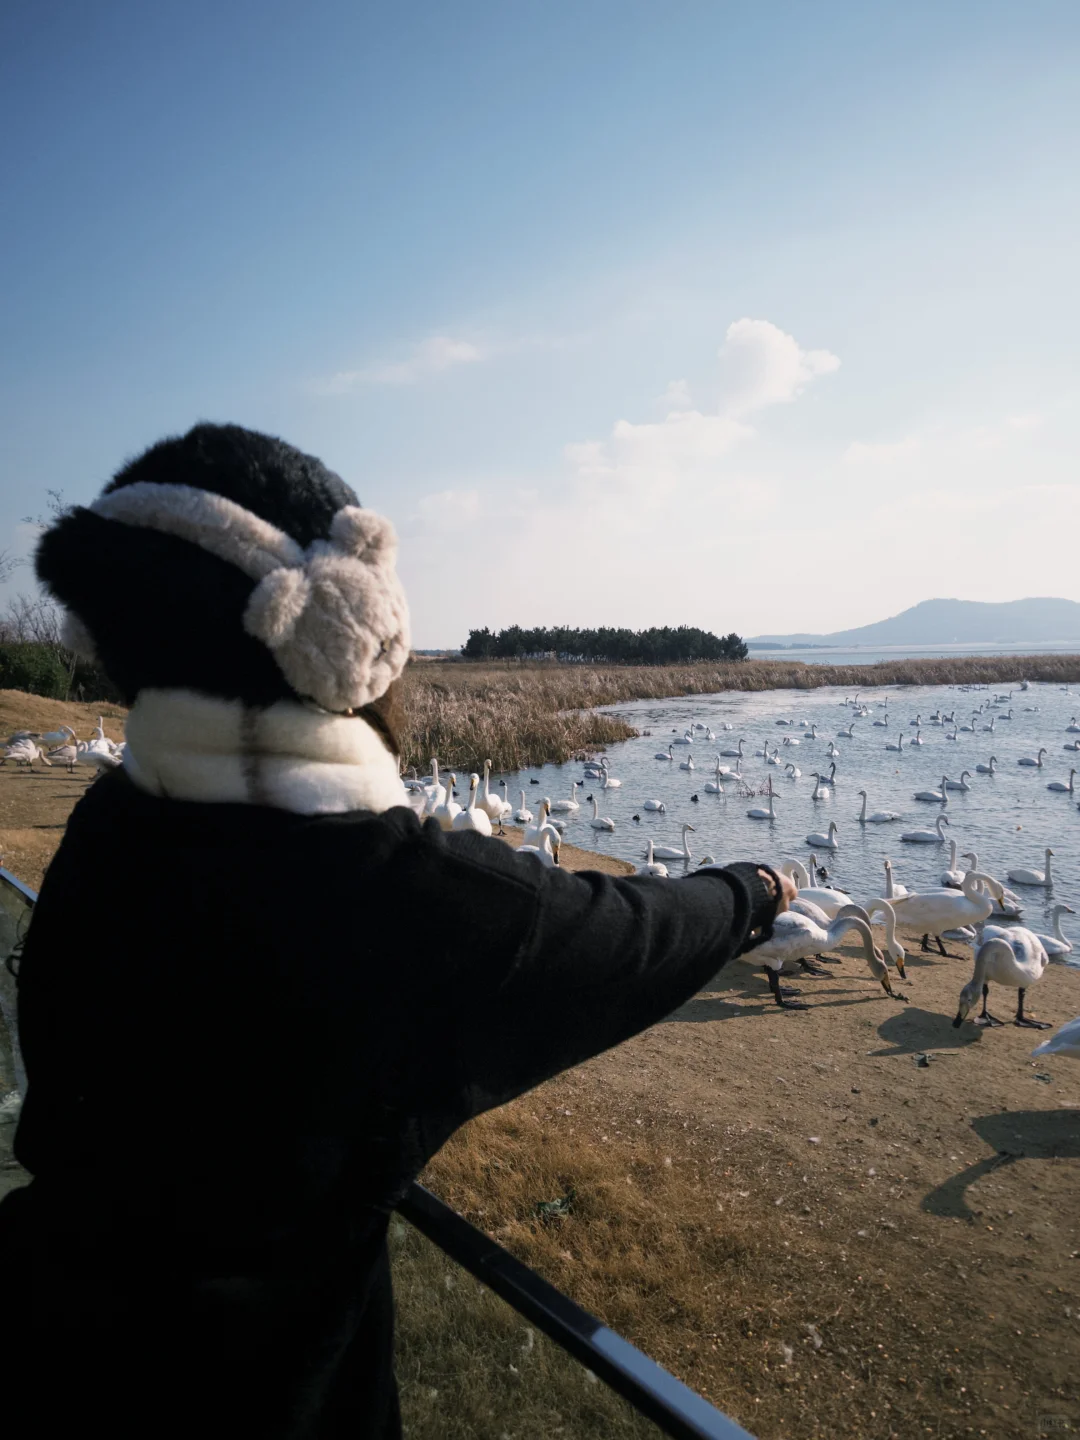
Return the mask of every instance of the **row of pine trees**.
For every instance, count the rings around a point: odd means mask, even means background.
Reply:
[[[461,655],[468,659],[505,658],[553,658],[566,662],[661,665],[702,661],[729,661],[746,659],[749,653],[746,643],[734,632],[722,637],[695,627],[656,627],[640,631],[607,627],[597,629],[545,628],[527,628],[512,626],[497,632],[484,628],[471,630]]]

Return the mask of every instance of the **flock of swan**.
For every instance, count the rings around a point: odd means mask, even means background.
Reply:
[[[0,747],[0,767],[10,760],[31,770],[37,762],[47,767],[59,764],[73,774],[77,765],[87,766],[97,772],[116,768],[122,763],[124,744],[111,741],[106,737],[103,726],[103,717],[99,717],[98,724],[89,740],[81,742],[71,727],[63,724],[58,730],[45,733],[22,730],[14,732]]]

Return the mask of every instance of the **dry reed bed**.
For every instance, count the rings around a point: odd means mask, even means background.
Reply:
[[[1080,655],[906,659],[871,665],[832,666],[768,660],[659,667],[599,667],[551,662],[424,662],[411,665],[404,675],[405,732],[403,738],[406,765],[425,766],[433,755],[446,767],[464,771],[479,770],[488,757],[497,770],[511,770],[550,762],[561,763],[582,750],[594,750],[631,737],[636,731],[617,716],[594,714],[594,707],[648,699],[784,688],[804,690],[836,685],[863,692],[886,685],[1017,684],[1021,678],[1062,683],[1080,683]]]

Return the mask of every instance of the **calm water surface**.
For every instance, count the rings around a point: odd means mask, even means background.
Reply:
[[[816,852],[836,883],[861,901],[883,893],[885,856],[892,859],[895,879],[919,890],[937,885],[949,858],[949,846],[904,844],[900,832],[931,827],[942,807],[913,800],[913,791],[938,788],[943,774],[955,779],[968,769],[970,792],[949,792],[947,837],[978,853],[980,866],[1004,881],[1008,869],[1020,866],[1042,870],[1046,846],[1053,849],[1054,892],[1026,889],[1024,923],[1045,930],[1053,902],[1073,903],[1079,915],[1063,917],[1065,933],[1080,940],[1080,775],[1075,796],[1047,791],[1048,781],[1066,780],[1080,756],[1062,747],[1077,738],[1065,729],[1080,710],[1080,694],[1052,684],[1033,684],[1002,705],[992,703],[1009,685],[967,690],[957,686],[882,688],[862,695],[872,714],[856,721],[853,740],[837,736],[853,719],[842,690],[736,692],[608,707],[646,734],[607,750],[610,772],[623,785],[605,790],[590,781],[577,793],[582,809],[566,823],[565,838],[572,843],[641,864],[650,835],[657,844],[678,845],[684,820],[696,827],[689,840],[694,862],[709,853],[718,861],[808,859],[807,836],[837,821],[839,850]],[[516,809],[521,788],[532,810],[541,797],[568,798],[572,779],[582,779],[583,765],[573,762],[504,775]],[[753,794],[727,780],[723,797],[704,793],[719,750],[733,749],[739,736],[745,740],[742,772]],[[695,720],[711,726],[717,739],[674,747],[674,764],[653,758]],[[813,771],[829,772],[826,751],[831,739],[841,752],[829,798],[813,802]],[[770,774],[777,794],[775,822],[749,820],[746,811],[758,804]],[[859,825],[860,789],[868,790],[870,810],[896,810],[903,818],[890,824]],[[975,731],[948,742],[952,729],[928,723],[938,709],[967,725],[979,706]],[[803,772],[794,781],[757,756],[766,741]],[[590,828],[590,793],[617,826],[612,834]],[[782,718],[816,723],[817,741],[774,722]],[[1040,746],[1047,750],[1042,769],[1017,765],[1018,757],[1036,754]],[[907,748],[917,713],[923,715],[922,747]],[[994,754],[1000,770],[993,778],[973,773]],[[981,728],[1012,705],[1013,720],[997,719],[993,735]],[[666,803],[663,816],[642,809],[650,797]],[[902,732],[906,740],[902,755],[884,748]],[[690,754],[697,768],[688,774],[677,767]],[[682,873],[682,864],[668,861],[672,875]],[[785,736],[801,740],[799,746],[783,744]],[[872,724],[888,716],[887,729]]]

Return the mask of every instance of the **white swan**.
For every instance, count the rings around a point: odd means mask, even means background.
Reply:
[[[1055,852],[1048,847],[1045,852],[1045,872],[1020,867],[1007,871],[1007,878],[1015,884],[1032,887],[1051,888],[1053,884],[1051,868],[1051,858]]]
[[[768,808],[755,807],[747,811],[747,818],[752,818],[758,820],[775,820],[774,801],[774,793],[771,774],[768,778],[768,787],[767,791],[768,803]]]
[[[1048,963],[1046,951],[1033,933],[1021,927],[1002,930],[998,927],[987,927],[975,957],[973,977],[961,991],[957,1015],[952,1024],[958,1029],[982,994],[982,1010],[973,1022],[980,1026],[999,1026],[1004,1023],[988,1013],[987,1005],[990,982],[1018,990],[1018,1003],[1014,1024],[1023,1028],[1048,1029],[1050,1023],[1035,1020],[1024,1015],[1024,1001],[1026,990],[1041,979]]]
[[[1052,910],[1051,917],[1052,933],[1048,934],[1035,933],[1049,956],[1054,957],[1070,954],[1073,948],[1072,942],[1063,935],[1061,928],[1061,915],[1065,913],[1074,914],[1072,907],[1066,904],[1058,904]]]
[[[864,956],[873,975],[889,995],[893,993],[884,958],[874,944],[872,933],[865,913],[856,905],[847,905],[825,930],[804,915],[787,910],[775,918],[771,938],[747,954],[764,966],[770,989],[777,1006],[789,1009],[809,1009],[801,1000],[786,998],[779,984],[779,973],[785,961],[800,961],[810,973],[821,973],[807,962],[807,956],[834,948],[841,936],[849,930],[855,929],[863,942]]]
[[[921,736],[921,730],[917,730],[916,735],[909,738],[909,746],[922,747],[925,743]]]
[[[424,787],[429,800],[427,814],[432,814],[437,806],[443,805],[446,800],[446,789],[439,779],[439,770],[437,758],[431,757],[431,778],[430,783]]]
[[[723,757],[736,757],[741,760],[743,757],[743,747],[745,742],[741,737],[737,743],[737,748],[733,750],[731,749],[722,750],[720,753]]]
[[[571,797],[554,801],[550,807],[551,811],[558,813],[574,813],[580,810],[580,804],[576,799],[576,792],[581,782],[572,781]]]
[[[841,738],[854,739],[854,721],[847,728],[837,732],[837,737]]]
[[[936,936],[940,954],[946,954],[941,938],[943,931],[960,926],[983,923],[989,916],[994,904],[988,891],[1000,893],[1001,888],[992,877],[973,870],[965,875],[962,888],[958,890],[947,887],[916,892],[902,897],[894,897],[891,901],[898,923],[923,932],[922,950],[929,950],[929,936]],[[872,914],[875,901],[866,906]]]
[[[793,762],[787,762],[785,769],[785,777],[789,779],[794,780],[801,778],[802,772]]]
[[[477,803],[480,778],[478,774],[474,773],[470,775],[470,792],[467,806],[452,818],[451,827],[454,831],[467,831],[487,836],[492,836],[492,828],[490,816],[485,810],[478,807]]]
[[[592,828],[605,831],[613,832],[615,829],[615,822],[609,817],[600,817],[598,811],[598,805],[594,796],[592,801],[593,809],[593,815],[589,823]]]
[[[601,766],[601,774],[599,778],[601,779],[602,788],[620,788],[622,785],[622,780],[609,776],[607,758],[603,757],[600,762]]]
[[[513,820],[519,824],[531,824],[534,819],[533,812],[526,807],[526,793],[523,788],[520,792],[520,805],[518,810],[513,813]]]
[[[937,818],[934,829],[924,829],[901,833],[901,840],[908,843],[929,843],[944,844],[945,838],[941,826],[949,824],[948,818],[942,813]]]
[[[829,798],[829,791],[823,780],[821,775],[817,772],[811,772],[816,783],[810,799],[814,801]]]
[[[902,754],[904,737],[903,732],[898,732],[898,738],[896,743],[887,743],[884,749]]]
[[[885,883],[884,898],[890,902],[897,898],[901,898],[912,893],[904,884],[895,881],[892,866],[891,859],[885,858],[883,862],[885,874]]]
[[[431,812],[432,817],[436,819],[442,829],[446,831],[452,830],[455,817],[461,813],[462,807],[452,798],[457,776],[451,773],[445,788],[445,798],[443,803],[436,805]]]
[[[986,774],[991,776],[995,775],[997,761],[995,756],[991,755],[987,766],[981,763],[976,765],[976,773]]]
[[[882,720],[874,720],[872,723],[875,728],[887,728],[888,724],[888,715],[886,711]]]
[[[948,790],[967,792],[971,790],[971,786],[966,782],[972,772],[964,770],[958,780],[945,779],[945,784]]]
[[[1055,1034],[1032,1051],[1033,1056],[1048,1054],[1058,1054],[1072,1058],[1080,1059],[1080,1017],[1062,1025]]]
[[[1066,728],[1065,733],[1080,734],[1080,723],[1077,722],[1077,717],[1073,716],[1070,723]]]
[[[544,796],[539,805],[536,819],[526,827],[523,836],[522,843],[531,846],[538,845],[540,834],[547,824],[550,811],[550,800]]]
[[[1040,748],[1036,757],[1023,756],[1018,759],[1017,764],[1023,766],[1042,768],[1043,764],[1043,757],[1049,752],[1044,748]]]
[[[1073,742],[1067,743],[1063,746],[1063,750],[1073,752],[1080,751],[1080,739]]]
[[[693,744],[693,736],[690,730],[686,731],[682,737],[677,737],[671,744],[689,745]]]
[[[662,801],[655,799],[648,799],[643,803],[643,808],[648,811],[660,813],[666,813],[666,805]]]
[[[558,867],[560,838],[557,830],[552,825],[545,825],[541,829],[536,843],[523,844],[518,847],[518,854],[531,855],[547,868]]]
[[[991,719],[989,724],[982,727],[983,732],[986,733],[993,734],[995,727],[997,717],[993,716]]]
[[[1072,768],[1069,773],[1069,779],[1068,783],[1058,781],[1050,782],[1047,787],[1050,791],[1067,793],[1072,794],[1074,791],[1074,777],[1077,772]]]
[[[503,799],[490,791],[490,774],[492,763],[490,759],[485,759],[482,786],[483,787],[476,804],[488,815],[489,820],[501,822],[505,813]]]
[[[806,843],[817,848],[823,848],[835,851],[839,848],[837,825],[835,821],[830,821],[827,833],[823,834],[817,832],[807,835]]]
[[[799,887],[798,898],[807,901],[817,907],[829,918],[834,918],[841,907],[854,903],[850,895],[835,888],[815,886],[805,868],[799,861],[787,861],[780,866],[781,872],[790,876]]]
[[[943,871],[939,878],[939,884],[944,887],[958,889],[962,887],[963,878],[967,871],[956,869],[958,847],[957,842],[954,838],[950,840],[950,857],[947,868]]]
[[[666,866],[656,861],[654,855],[654,843],[651,838],[648,842],[647,856],[644,864],[637,867],[636,874],[664,878],[668,877],[669,872]]]
[[[687,760],[683,762],[680,762],[679,767],[681,771],[693,771],[695,767],[692,756],[688,756]]]
[[[706,793],[723,794],[724,790],[722,782],[722,768],[717,757],[715,773],[715,778],[705,783],[704,789]]]
[[[660,752],[656,752],[654,758],[660,761],[673,761],[672,745],[669,745],[667,753]]]
[[[938,803],[944,805],[948,803],[947,793],[949,787],[947,777],[943,776],[941,782],[940,790],[936,791],[926,790],[915,793],[913,798],[919,801]]]
[[[862,824],[870,823],[874,824],[887,823],[902,818],[898,812],[890,812],[882,811],[867,815],[867,793],[864,789],[856,793],[862,797],[862,808],[857,820]]]
[[[654,847],[654,856],[659,859],[670,859],[688,861],[692,858],[687,838],[687,834],[694,831],[694,827],[688,823],[684,823],[682,827],[682,849],[669,846],[660,846]]]

